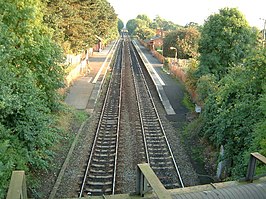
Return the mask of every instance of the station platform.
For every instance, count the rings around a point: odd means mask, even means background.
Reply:
[[[93,56],[89,58],[90,73],[85,76],[79,77],[70,88],[65,100],[66,103],[75,108],[79,110],[87,110],[88,112],[92,112],[97,101],[98,95],[101,89],[101,86],[104,80],[104,76],[111,61],[114,50],[116,49],[117,41],[114,41],[106,47],[103,51],[99,52],[94,52]],[[172,78],[162,70],[163,65],[144,47],[138,41],[134,40],[133,42],[136,48],[140,54],[143,61],[156,87],[159,97],[168,117],[180,115],[179,119],[180,118],[184,118],[187,111],[181,104],[183,99],[184,93],[183,91],[177,83],[177,81]]]
[[[69,88],[69,92],[66,97],[65,102],[69,105],[79,110],[87,110],[88,112],[92,112],[94,108],[96,102],[101,89],[102,84],[104,80],[104,77],[112,59],[113,53],[116,48],[117,42],[116,40],[108,45],[105,49],[100,52],[94,52],[92,57],[89,57],[89,65],[90,71],[87,75],[81,76],[74,81],[73,85]]]
[[[140,54],[142,59],[145,64],[147,69],[150,74],[155,85],[160,99],[163,105],[167,115],[168,119],[174,118],[178,121],[184,120],[185,116],[188,111],[184,106],[182,103],[184,96],[184,86],[174,78],[163,70],[163,64],[158,61],[157,58],[153,57],[150,51],[140,44],[139,41],[135,40],[133,42],[136,48]]]

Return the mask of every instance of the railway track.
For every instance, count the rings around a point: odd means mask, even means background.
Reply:
[[[111,80],[110,80],[105,99],[103,105],[97,128],[94,141],[88,162],[87,163],[84,175],[79,193],[79,197],[90,195],[103,195],[114,194],[116,177],[117,157],[118,146],[119,130],[120,119],[121,90],[122,84],[121,80],[122,64],[122,42],[119,43],[116,59],[112,72]]]
[[[150,91],[142,71],[141,62],[140,58],[136,51],[131,43],[128,46],[131,56],[131,61],[132,71],[134,78],[135,87],[137,95],[137,99],[139,108],[139,112],[141,120],[141,126],[142,130],[147,162],[148,162],[160,180],[166,188],[171,188],[184,187],[184,184],[170,146],[165,133],[162,123],[155,105]]]
[[[132,104],[122,105],[122,93],[125,99],[128,95],[124,91],[130,92],[135,89],[134,93],[136,93],[135,99],[136,105],[131,107],[138,121],[134,121],[137,137],[141,134],[143,144],[139,144],[138,153],[141,156],[132,162],[140,163],[146,160],[149,164],[165,187],[170,188],[185,187],[169,144],[161,121],[142,70],[141,60],[128,37],[124,36],[119,43],[110,81],[108,87],[103,104],[96,131],[94,140],[79,191],[79,197],[83,197],[89,195],[105,195],[114,194],[116,190],[117,164],[119,164],[118,157],[118,151],[123,152],[125,148],[118,150],[119,137],[123,137],[123,132],[119,130],[128,129],[120,126],[121,113],[123,114],[121,107],[127,108]],[[132,78],[123,77],[124,73],[132,74]],[[129,79],[133,79],[133,84],[127,83]],[[123,86],[121,82],[125,82],[123,93],[122,91]],[[132,93],[129,95],[134,98],[134,94]],[[127,78],[127,81],[123,81],[123,78]],[[120,160],[122,165],[124,163]]]

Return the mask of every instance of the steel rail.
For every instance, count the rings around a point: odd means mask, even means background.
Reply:
[[[146,157],[147,163],[150,163],[148,153],[148,149],[146,140],[146,136],[144,132],[143,118],[142,115],[140,105],[140,101],[138,93],[140,92],[138,86],[137,87],[137,82],[136,78],[134,74],[133,65],[130,51],[130,47],[128,44],[128,49],[130,57],[131,68],[134,84],[136,96],[136,98],[138,106],[138,110],[141,126],[141,128],[143,139],[145,150]]]
[[[86,169],[84,175],[84,176],[79,193],[79,198],[81,198],[83,194],[89,170],[92,160],[93,155],[96,147],[97,141],[99,134],[101,126],[106,109],[108,101],[110,97],[111,87],[112,87],[112,83],[114,80],[114,76],[115,70],[112,71],[112,76],[108,86],[106,94],[102,108],[101,115],[100,113],[100,118],[98,123],[97,128],[94,139],[93,144],[89,158],[88,163],[87,161]],[[117,168],[116,167],[117,156],[118,142],[118,136],[117,134],[116,142],[115,161],[115,165],[114,170]],[[114,171],[113,178],[112,192],[114,195],[115,183],[115,178],[116,172]],[[118,46],[118,52],[115,58],[115,68],[118,61],[119,51],[120,50]],[[120,120],[120,103],[119,106],[118,105],[119,110],[118,112],[119,114],[118,121]],[[119,99],[120,97],[121,98],[121,92],[120,90],[120,94]],[[121,104],[121,99],[119,100],[119,104],[120,102]],[[117,133],[119,130],[119,128],[117,128]],[[119,123],[118,126],[116,127],[119,127]]]
[[[166,143],[173,163],[177,174],[179,179],[180,184],[183,189],[184,185],[184,184],[178,167],[175,159],[173,155],[173,153],[170,145],[168,140],[163,126],[157,109],[156,107],[153,99],[149,88],[147,82],[145,78],[139,62],[139,60],[136,54],[136,50],[132,47],[133,52],[139,67],[140,72],[143,80],[150,99],[155,112],[158,119],[158,121]]]

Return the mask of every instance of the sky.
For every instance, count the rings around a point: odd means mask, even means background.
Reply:
[[[218,13],[220,8],[229,7],[237,8],[246,18],[250,26],[255,26],[259,28],[259,29],[263,29],[264,20],[266,19],[266,0],[108,0],[115,10],[119,18],[126,24],[127,20],[134,19],[139,14],[146,14],[150,19],[154,19],[158,15],[163,18],[176,24],[184,26],[190,22],[195,22],[202,25],[204,22],[211,14]]]

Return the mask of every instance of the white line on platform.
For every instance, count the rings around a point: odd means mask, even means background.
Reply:
[[[112,51],[117,42],[112,46],[112,47],[108,53],[107,56],[102,65],[94,79],[92,83],[95,84],[97,81],[102,72],[103,69],[111,53],[109,52],[113,52]]]

